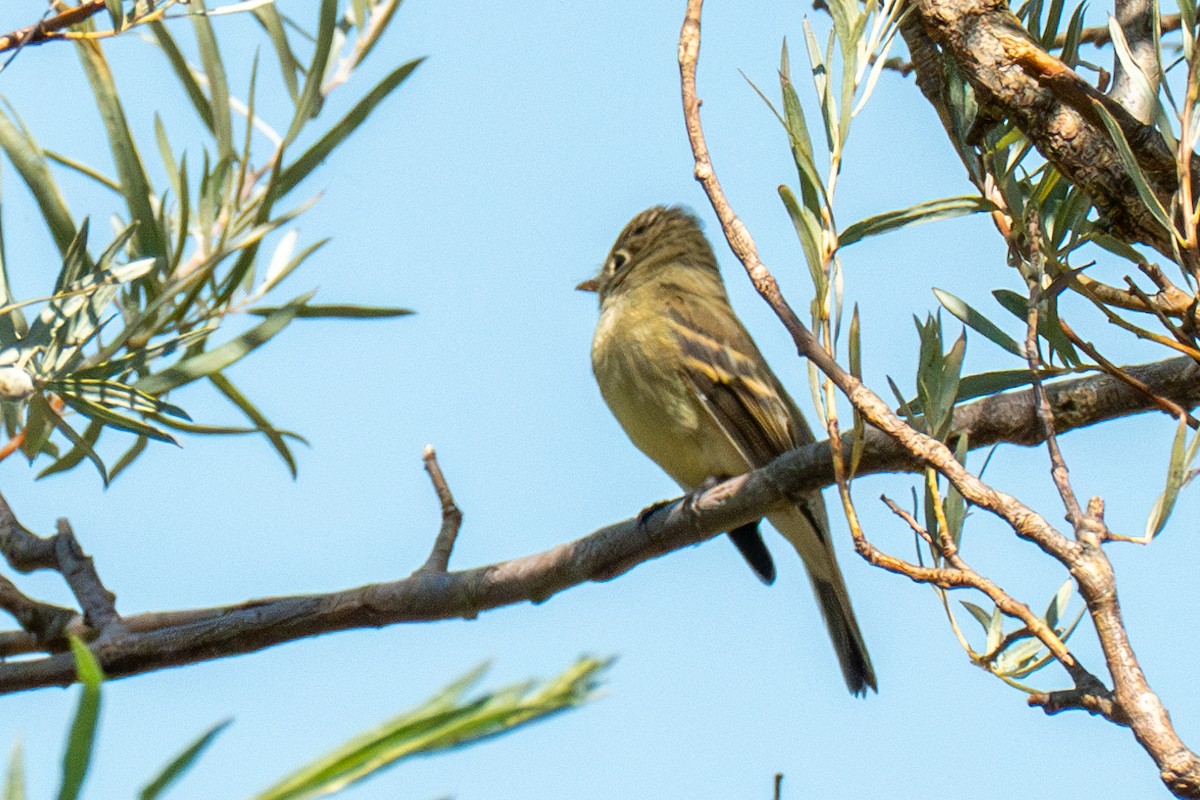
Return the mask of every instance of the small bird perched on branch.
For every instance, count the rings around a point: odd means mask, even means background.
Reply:
[[[635,216],[619,235],[599,273],[576,288],[599,294],[600,316],[592,346],[593,370],[605,401],[633,443],[660,466],[685,490],[696,489],[712,479],[739,475],[765,465],[784,452],[814,441],[810,428],[730,306],[714,254],[695,217],[679,208],[654,207]],[[848,686],[854,695],[876,688],[876,679],[831,543],[827,513],[819,492],[799,498],[794,506],[770,512],[768,519],[796,549],[805,565]],[[775,578],[775,567],[755,522],[729,532],[731,539],[759,578],[769,585]]]

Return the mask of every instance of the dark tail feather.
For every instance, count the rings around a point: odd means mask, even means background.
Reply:
[[[769,585],[774,582],[776,575],[774,563],[758,529],[758,521],[744,525],[728,532],[728,535],[743,557],[759,579],[765,584]]]
[[[852,612],[848,607],[848,598],[844,589],[824,580],[814,579],[813,586],[848,688],[854,695],[865,695],[868,687],[877,692],[876,677],[864,644],[862,636]]]

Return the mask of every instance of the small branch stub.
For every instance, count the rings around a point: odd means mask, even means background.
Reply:
[[[438,463],[434,448],[427,444],[423,452],[423,461],[441,505],[442,523],[430,555],[419,571],[443,573],[447,571],[450,559],[462,522],[462,513],[455,503],[453,496]]]

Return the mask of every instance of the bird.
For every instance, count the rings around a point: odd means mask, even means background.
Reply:
[[[768,365],[730,304],[713,250],[694,214],[680,207],[655,206],[636,215],[621,231],[598,273],[575,288],[598,294],[600,313],[591,348],[592,369],[604,400],[632,442],[687,492],[765,465],[784,452],[815,441],[799,409]],[[878,688],[876,678],[833,547],[827,513],[819,491],[792,498],[792,505],[771,510],[766,519],[791,543],[803,561],[849,691],[857,696]],[[756,521],[727,533],[758,578],[771,585],[777,573]]]

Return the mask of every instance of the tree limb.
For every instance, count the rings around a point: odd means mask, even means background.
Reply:
[[[1102,94],[1033,41],[1007,5],[987,0],[917,0],[913,7],[926,32],[955,63],[993,117],[1011,119],[1046,158],[1068,179],[1085,190],[1118,232],[1132,241],[1144,242],[1175,261],[1171,234],[1160,225],[1141,201],[1097,110],[1101,104],[1119,125],[1150,187],[1167,209],[1178,184],[1174,154],[1153,128],[1144,125],[1116,101]],[[1196,265],[1183,264],[1191,272]]]
[[[584,537],[537,554],[475,569],[437,573],[420,571],[402,580],[323,594],[260,599],[229,606],[127,615],[122,618],[123,632],[92,645],[107,675],[116,678],[231,656],[334,631],[477,616],[482,611],[525,602],[541,602],[566,589],[589,582],[610,580],[646,561],[699,542],[763,516],[765,511],[795,495],[830,485],[835,481],[828,440],[788,452],[766,467],[713,486],[688,503],[679,499],[645,515],[617,522]],[[1046,386],[1047,399],[1056,410],[1058,434],[1119,417],[1159,410],[1146,396],[1114,378],[1103,375],[1059,381]],[[967,435],[971,449],[986,448],[1005,441],[1030,447],[1042,441],[1031,390],[984,398],[956,409],[952,436]],[[76,675],[70,654],[56,653],[44,658],[0,663],[0,694],[71,683]],[[1151,389],[1188,408],[1200,405],[1200,367],[1187,358],[1127,368]],[[881,431],[867,429],[858,475],[918,470],[921,464]],[[48,646],[28,632],[0,632],[0,657],[43,651]],[[8,508],[0,497],[0,533]],[[843,449],[850,453],[850,435],[845,436]]]

